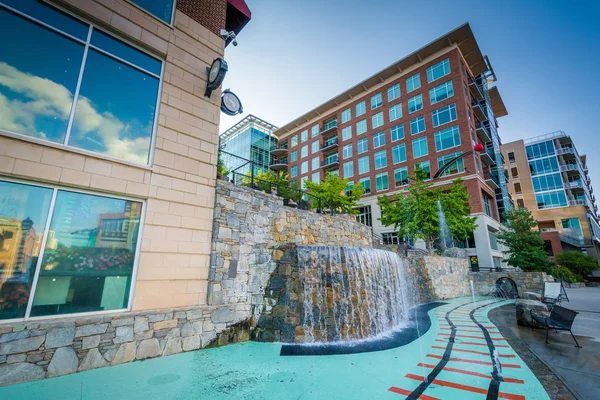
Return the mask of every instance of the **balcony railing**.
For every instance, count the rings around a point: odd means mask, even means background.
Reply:
[[[329,121],[325,123],[320,133],[322,134],[331,130],[332,130],[338,126],[337,120],[332,120],[334,121]]]
[[[492,137],[489,129],[485,124],[481,123],[477,123],[476,125],[476,129],[477,133],[482,141],[485,143],[491,141]]]
[[[473,78],[469,77],[469,87],[471,90],[472,95],[476,98],[480,100],[484,100],[485,99],[482,85],[476,82]]]
[[[324,150],[338,145],[338,140],[337,136],[333,138],[325,141],[322,145],[320,150]]]
[[[583,182],[581,181],[569,181],[571,182],[566,182],[564,183],[564,187],[567,189],[579,188],[583,188]]]
[[[279,156],[287,154],[288,150],[288,146],[287,143],[284,145],[272,147],[270,151],[271,155],[275,156]]]
[[[489,173],[485,173],[484,178],[486,182],[492,189],[496,189],[500,188],[500,184],[498,176],[498,174],[494,172],[487,172]]]
[[[564,164],[560,166],[560,170],[564,172],[565,171],[577,171],[578,169],[578,168],[577,164]]]
[[[288,163],[288,159],[287,158],[284,158],[280,159],[275,159],[271,160],[270,164],[269,164],[271,168],[276,169],[279,167],[279,169],[286,167],[287,167]]]
[[[544,232],[558,232],[561,241],[565,242],[574,246],[584,246],[584,241],[583,237],[579,236],[574,228],[542,228],[541,231]]]
[[[575,149],[572,147],[561,147],[556,150],[557,155],[571,154],[575,154]]]
[[[481,161],[485,164],[489,166],[494,165],[496,164],[493,150],[486,146],[484,146],[484,149],[480,154]]]
[[[338,154],[333,155],[335,156],[330,156],[325,158],[323,162],[323,167],[327,167],[332,166],[339,163],[339,158]]]
[[[479,120],[480,121],[487,121],[488,119],[486,106],[481,103],[480,101],[476,100],[475,99],[472,103],[472,108],[474,113]]]

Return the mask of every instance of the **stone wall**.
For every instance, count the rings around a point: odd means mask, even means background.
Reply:
[[[0,324],[0,386],[59,376],[128,362],[200,349],[213,345],[220,345],[249,339],[249,325],[247,319],[249,306],[241,304],[232,306],[183,308],[127,313],[46,321],[32,321],[17,325]]]
[[[419,303],[425,303],[433,301],[466,296],[471,296],[469,281],[469,266],[466,258],[457,258],[425,255],[409,252],[409,256],[404,258],[405,266],[409,272],[408,277],[411,287],[416,288],[415,293]]]
[[[543,272],[509,272],[504,271],[500,272],[473,272],[469,273],[469,279],[473,280],[476,293],[481,294],[485,294],[493,292],[498,279],[505,277],[512,279],[516,283],[518,291],[520,295],[525,292],[533,292],[543,294],[544,290],[544,282],[551,281],[551,279]]]

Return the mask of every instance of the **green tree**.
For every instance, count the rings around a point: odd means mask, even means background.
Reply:
[[[440,188],[431,188],[432,184],[425,181],[427,174],[417,166],[414,176],[409,178],[410,182],[406,192],[395,196],[381,196],[378,200],[382,216],[379,220],[386,226],[393,226],[398,231],[398,236],[425,240],[428,249],[433,252],[433,242],[439,238],[439,219],[437,202],[440,201],[452,236],[456,239],[465,239],[474,232],[476,227],[475,218],[470,216],[469,195],[461,179],[454,180],[450,187]]]
[[[293,189],[297,188],[297,183],[291,185],[289,179],[289,174],[284,173],[284,171],[276,172],[272,170],[262,171],[261,169],[254,177],[254,184],[256,188],[270,194],[273,189],[277,191],[277,195],[286,199],[297,197],[297,191]],[[244,177],[241,182],[246,185],[250,185],[252,181],[252,177]]]
[[[307,188],[310,193],[324,201],[324,207],[329,207],[339,213],[346,214],[357,214],[358,201],[365,192],[360,183],[354,186],[351,192],[347,196],[345,193],[349,181],[342,178],[335,174],[328,173],[323,181],[319,183],[314,183],[309,180],[304,181]],[[318,207],[318,202],[312,201],[313,207]]]
[[[507,252],[509,256],[506,261],[511,265],[520,268],[525,271],[545,270],[549,265],[548,256],[545,250],[545,243],[537,229],[537,222],[526,208],[518,208],[509,210],[504,213],[505,223],[497,237],[508,249]]]
[[[573,283],[577,282],[576,276],[567,268],[563,266],[559,265],[553,265],[548,268],[548,273],[555,278],[559,279],[564,282]]]
[[[217,166],[217,176],[219,177],[223,177],[229,174],[230,171],[228,171],[220,155],[219,156]]]
[[[594,257],[587,255],[577,251],[567,251],[556,256],[557,262],[558,264],[567,268],[578,276],[579,279],[582,280],[583,276],[591,273],[600,267],[597,261]]]

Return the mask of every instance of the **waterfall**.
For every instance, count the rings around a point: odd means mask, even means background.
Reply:
[[[407,320],[410,304],[405,276],[404,266],[399,256],[392,252],[374,249],[326,246],[298,246],[299,272],[302,284],[301,292],[302,312],[300,320],[304,334],[304,342],[315,343],[359,340],[382,335],[395,329],[403,327]]]
[[[442,206],[441,202],[438,198],[437,203],[437,208],[439,228],[439,235],[440,245],[442,249],[446,249],[453,246],[453,242],[452,237]]]

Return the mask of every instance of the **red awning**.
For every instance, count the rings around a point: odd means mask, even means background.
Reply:
[[[251,19],[251,12],[244,0],[227,0],[229,4],[230,4],[242,13],[249,19]]]

